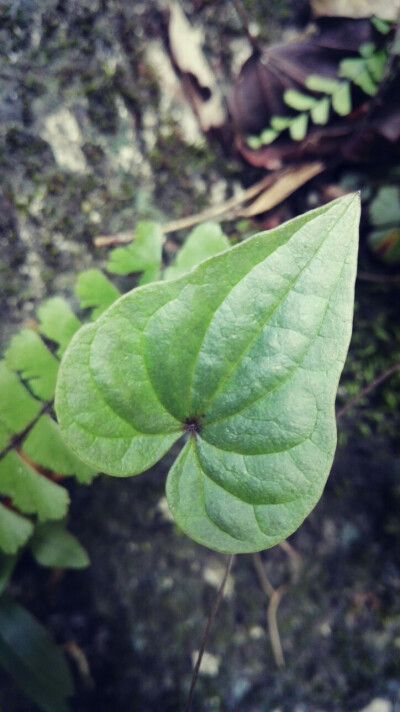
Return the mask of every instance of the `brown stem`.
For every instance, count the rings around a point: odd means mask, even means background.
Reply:
[[[293,584],[298,582],[299,577],[302,565],[302,560],[299,554],[294,548],[287,540],[284,540],[278,545],[283,549],[287,555],[289,559],[292,568],[291,583]]]
[[[261,48],[257,39],[250,30],[250,26],[247,15],[240,0],[233,0],[233,4],[238,15],[242,25],[245,33],[254,52],[259,53]]]
[[[185,712],[190,712],[192,706],[193,696],[202,660],[212,624],[215,618],[220,602],[221,602],[224,590],[232,565],[234,558],[234,554],[228,556],[225,570],[223,578],[215,600],[209,615],[206,626],[201,643],[196,663],[193,671],[191,683],[186,705]]]
[[[292,570],[289,582],[283,584],[276,589],[272,586],[267,577],[260,553],[257,552],[253,554],[253,560],[262,590],[269,599],[267,611],[267,625],[274,659],[278,668],[284,667],[285,663],[277,619],[277,611],[282,598],[291,585],[297,582],[301,566],[301,557],[287,540],[283,540],[279,545],[289,558]]]
[[[374,274],[362,272],[357,272],[357,279],[361,279],[360,280],[386,284],[387,283],[396,283],[400,281],[400,274],[390,275],[386,275]]]
[[[371,382],[362,389],[353,397],[341,408],[337,411],[336,415],[336,419],[340,418],[346,412],[352,407],[360,400],[371,391],[396,372],[400,370],[400,362],[399,362],[393,366],[377,377]]]
[[[281,599],[289,587],[288,584],[283,584],[277,589],[275,589],[270,599],[267,611],[267,620],[275,662],[278,668],[281,668],[285,666],[285,662],[281,642],[277,620],[277,612]]]
[[[271,583],[266,575],[263,563],[261,557],[260,552],[255,552],[253,555],[253,561],[259,580],[262,589],[266,596],[270,597],[274,594],[275,590]]]
[[[277,610],[281,599],[288,585],[283,583],[277,590],[272,585],[266,575],[260,552],[253,553],[253,560],[262,590],[269,599],[269,603],[267,609],[267,624],[272,651],[276,666],[279,668],[285,665],[278,624],[277,619]]]

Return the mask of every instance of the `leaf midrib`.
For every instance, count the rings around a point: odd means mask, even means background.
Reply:
[[[298,281],[301,275],[307,268],[324,245],[327,237],[350,208],[351,202],[336,219],[334,223],[324,232],[319,245],[288,287],[282,297],[278,300],[273,309],[233,364],[233,369],[230,369],[230,374],[237,368],[243,357],[250,349],[274,314]],[[179,432],[179,428],[151,433],[139,429],[113,408],[110,404],[97,383],[96,378],[90,363],[90,353],[97,330],[95,330],[89,346],[88,368],[96,390],[108,407],[138,435],[146,437],[154,437],[172,434],[174,432]],[[301,365],[315,337],[308,344],[300,361],[288,375],[269,390],[265,391],[258,397],[238,410],[226,416],[208,421],[206,425],[211,425],[234,416],[251,406],[280,387],[291,378]],[[144,354],[143,343],[145,327],[152,316],[159,311],[159,306],[148,317],[140,335],[140,340],[143,363],[147,376],[147,381],[164,412],[168,413],[175,421],[179,425],[183,424],[161,400],[149,374],[148,367]],[[193,383],[198,360],[204,340],[209,332],[210,325],[217,310],[232,291],[236,287],[245,279],[252,270],[250,270],[237,281],[224,296],[222,300],[214,311],[204,335],[193,366],[191,382],[188,389],[189,399],[188,417],[190,414],[190,408],[193,392]],[[227,380],[227,376],[223,376],[216,389],[207,402],[204,408],[205,411],[221,391]],[[331,294],[327,299],[326,307],[318,328],[318,332],[325,317],[330,302]],[[91,429],[80,424],[86,431],[97,437]],[[107,439],[126,439],[120,436],[107,436]],[[253,269],[258,266],[270,256],[270,254],[251,268]],[[332,291],[337,287],[337,280]],[[279,245],[274,252],[279,249]]]
[[[228,415],[217,418],[206,423],[204,427],[208,425],[213,425],[219,422],[226,420],[239,414],[248,408],[256,404],[257,402],[281,387],[293,377],[299,368],[301,368],[305,358],[307,355],[312,344],[319,335],[321,327],[324,321],[330,304],[330,300],[333,292],[336,288],[345,267],[345,263],[344,263],[339,276],[338,282],[336,282],[331,294],[327,300],[327,303],[319,324],[318,329],[314,336],[307,345],[298,364],[287,374],[287,376],[278,381],[269,391],[264,392],[259,396],[239,409],[233,412]],[[350,246],[346,254],[347,256],[352,246]]]
[[[326,230],[318,247],[308,261],[296,276],[282,297],[276,304],[251,340],[233,364],[233,368],[229,369],[231,377],[233,371],[237,368],[243,357],[250,349],[274,314],[292,290],[302,274],[307,268],[324,245],[327,237],[336,226],[338,221],[345,215],[346,211],[350,208],[350,203],[344,210],[331,227]],[[207,424],[213,424],[227,419],[241,412],[278,388],[292,376],[300,366],[304,359],[313,340],[311,340],[307,346],[302,358],[298,365],[289,373],[288,377],[283,379],[275,386],[269,390],[264,391],[262,395],[258,397],[238,410],[226,416],[208,421]],[[221,379],[217,388],[202,408],[205,412],[223,388],[229,376],[225,375]],[[191,383],[189,389],[189,405],[191,405],[195,372],[202,346],[209,331],[209,327],[204,335],[193,369]],[[339,281],[339,277],[328,299],[324,314],[318,328],[320,328],[329,306],[331,296]],[[225,297],[225,299],[240,282],[248,276],[249,272],[240,279],[231,289]],[[350,245],[345,256],[347,256],[351,246]],[[341,276],[344,266],[344,264],[340,274]],[[258,265],[262,263],[263,259]]]

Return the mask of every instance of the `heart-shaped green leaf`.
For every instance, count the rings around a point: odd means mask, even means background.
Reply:
[[[156,463],[181,436],[187,441],[168,475],[167,494],[172,514],[184,531],[196,541],[222,552],[251,552],[272,546],[294,531],[318,501],[332,463],[336,440],[334,405],[336,390],[351,335],[359,210],[358,196],[349,195],[270,231],[260,234],[204,262],[187,275],[169,282],[157,283],[135,289],[118,300],[94,323],[79,330],[68,347],[60,368],[56,394],[56,409],[62,432],[78,455],[96,468],[117,476],[139,473]]]

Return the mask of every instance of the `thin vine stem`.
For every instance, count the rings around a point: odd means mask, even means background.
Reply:
[[[186,705],[184,712],[190,712],[192,707],[193,697],[197,681],[202,660],[213,622],[222,599],[225,587],[234,559],[234,555],[232,554],[228,556],[224,575],[214,602],[209,615],[194,668],[189,692]]]
[[[337,411],[336,416],[337,419],[341,417],[352,407],[360,400],[371,391],[376,387],[395,373],[395,372],[400,371],[400,361],[393,366],[377,377],[363,388],[342,407]]]
[[[400,282],[400,274],[390,275],[366,273],[364,272],[357,272],[357,279],[361,280],[366,281],[377,283],[387,284]]]
[[[233,0],[233,4],[247,38],[252,48],[253,52],[260,53],[260,47],[259,43],[257,39],[253,33],[250,28],[250,24],[246,13],[242,4],[240,0]]]

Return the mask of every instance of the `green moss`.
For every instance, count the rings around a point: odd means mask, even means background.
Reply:
[[[398,310],[397,301],[393,299],[387,291],[369,285],[363,287],[356,304],[353,335],[340,387],[339,407],[397,362],[400,362],[400,327],[398,323]],[[346,428],[354,429],[366,438],[374,434],[385,435],[397,441],[400,422],[400,371],[365,396],[349,414],[346,424]]]
[[[101,132],[107,134],[113,134],[117,133],[119,124],[119,118],[115,103],[115,91],[108,81],[104,82],[98,81],[92,81],[89,85],[85,87],[85,91],[88,102],[88,115],[90,119]]]

